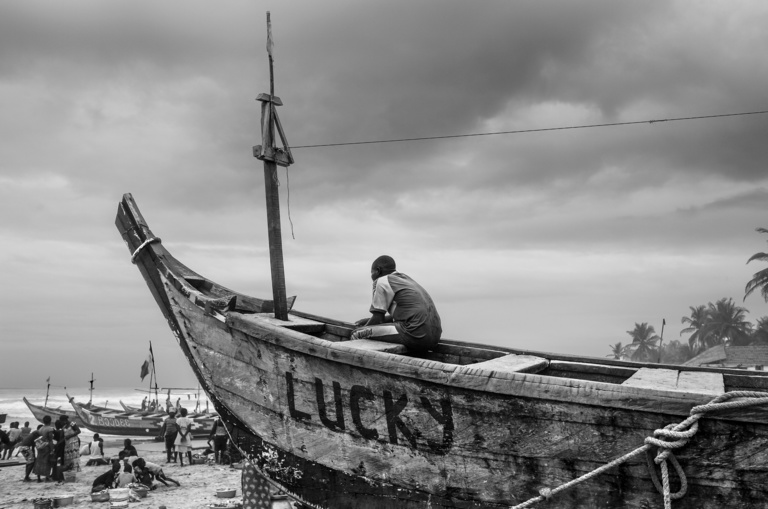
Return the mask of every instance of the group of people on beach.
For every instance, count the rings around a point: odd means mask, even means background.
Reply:
[[[31,428],[29,426],[29,422],[25,422],[24,426],[20,428],[20,422],[16,421],[10,423],[8,431],[0,429],[0,460],[10,460],[13,456],[13,452],[16,446],[21,443],[23,439],[27,437],[31,432]],[[17,451],[16,456],[20,453]]]
[[[163,440],[165,444],[168,464],[179,462],[180,466],[184,466],[185,455],[189,464],[192,465],[192,450],[191,441],[194,422],[188,415],[186,408],[179,406],[179,418],[174,410],[169,411],[169,416],[164,420],[160,430],[159,438]],[[213,451],[216,463],[220,464],[224,463],[227,452],[228,434],[220,417],[215,421],[209,436],[208,443],[213,446]]]
[[[25,471],[24,482],[32,482],[31,475],[35,474],[38,482],[63,481],[65,471],[80,471],[80,440],[78,436],[81,432],[76,423],[70,422],[68,416],[62,415],[54,424],[50,416],[45,416],[42,424],[38,426],[36,430],[31,430],[28,423],[21,429],[17,439],[10,450],[8,458],[18,442],[19,446],[17,454],[21,454],[25,460]],[[28,433],[24,434],[24,428],[30,429]]]
[[[140,457],[137,450],[130,439],[124,439],[123,450],[119,451],[118,457],[111,460],[110,470],[96,477],[92,484],[92,492],[96,493],[108,489],[126,487],[136,483],[141,484],[152,490],[156,489],[155,480],[167,487],[169,481],[177,486],[181,486],[179,482],[166,476],[161,466]]]

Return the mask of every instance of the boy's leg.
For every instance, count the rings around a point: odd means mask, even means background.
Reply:
[[[394,323],[386,323],[377,325],[361,327],[355,330],[350,338],[351,340],[366,339],[392,343],[404,344],[403,339]]]

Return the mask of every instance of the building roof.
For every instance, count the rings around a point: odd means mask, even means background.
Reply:
[[[727,366],[734,366],[753,367],[759,365],[768,366],[768,345],[734,346],[727,346],[722,344],[711,348],[684,363],[684,365],[693,366],[705,366],[715,364],[719,364]]]

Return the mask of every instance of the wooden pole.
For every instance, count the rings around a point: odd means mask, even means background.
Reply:
[[[264,157],[263,162],[264,171],[270,260],[275,318],[284,321],[288,320],[288,315],[283,257],[279,202],[277,166],[274,159],[270,160]],[[262,134],[264,148],[274,148],[274,119],[275,115],[274,92],[274,80],[270,12],[267,13],[268,44],[270,79],[270,102],[266,103],[267,115],[266,128]]]
[[[658,363],[661,363],[662,351],[663,336],[665,324],[665,319],[663,319],[659,345],[659,354]]]

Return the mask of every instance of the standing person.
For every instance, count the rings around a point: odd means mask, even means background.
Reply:
[[[36,457],[35,450],[35,440],[40,437],[39,431],[35,430],[30,432],[21,442],[19,449],[19,453],[21,453],[25,460],[25,476],[23,480],[25,482],[31,482],[30,475],[34,469]]]
[[[21,435],[19,439],[19,443],[20,443],[26,438],[27,438],[32,431],[30,427],[29,426],[29,422],[25,422],[24,426],[22,427],[21,428]],[[17,450],[15,457],[19,455],[20,451]]]
[[[61,415],[54,425],[55,429],[53,437],[55,441],[54,452],[52,459],[52,479],[55,481],[63,481],[63,468],[65,449],[65,440],[63,427],[65,422],[61,421]]]
[[[12,454],[14,449],[21,439],[21,431],[19,428],[19,422],[13,422],[10,424],[10,428],[8,432],[8,436],[9,442],[4,452],[3,459],[11,459]]]
[[[170,412],[168,418],[164,420],[160,432],[160,437],[162,437],[165,443],[167,456],[167,463],[175,462],[175,442],[178,432],[178,427],[174,412]]]
[[[34,467],[34,472],[37,477],[37,482],[44,482],[40,477],[44,477],[45,482],[51,482],[51,472],[53,464],[55,460],[54,441],[54,429],[51,425],[51,417],[47,414],[43,419],[43,424],[38,431],[39,437],[35,440],[36,456]]]
[[[10,439],[7,433],[2,429],[0,429],[0,451],[2,451],[2,455],[6,454],[5,453],[6,448],[10,446]],[[4,459],[1,456],[0,459]]]
[[[147,410],[147,397],[145,396],[142,401],[141,406],[141,411],[143,412]]]
[[[435,305],[427,291],[407,275],[396,271],[396,265],[393,258],[385,254],[375,259],[371,267],[371,277],[373,281],[373,294],[370,308],[371,318],[356,321],[358,328],[353,332],[351,339],[366,339],[403,344],[411,352],[422,353],[436,346],[442,334],[441,321]]]
[[[181,417],[177,420],[178,432],[175,443],[179,459],[180,466],[184,466],[183,459],[186,452],[190,466],[192,462],[191,441],[191,432],[193,425],[193,420],[187,417],[187,410],[183,407],[180,409]]]
[[[222,464],[224,461],[224,457],[227,445],[228,439],[227,431],[223,422],[220,416],[216,418],[209,436],[209,444],[212,439],[213,441],[214,457],[217,464]]]
[[[62,463],[62,471],[74,470],[78,472],[81,471],[80,464],[80,441],[79,437],[81,430],[77,424],[69,421],[68,415],[62,415],[60,419],[63,425],[62,429],[64,442],[64,447]]]

